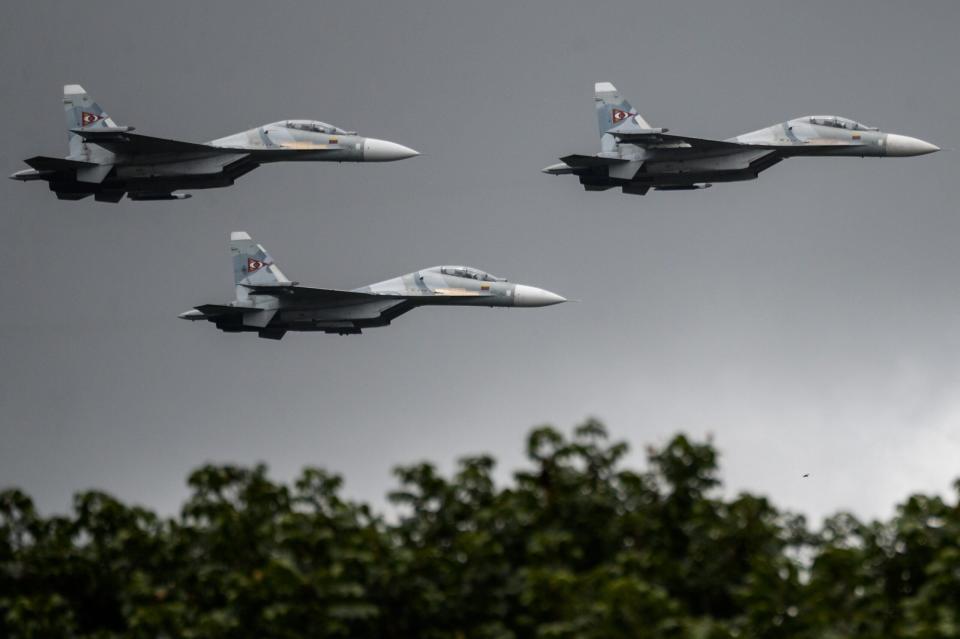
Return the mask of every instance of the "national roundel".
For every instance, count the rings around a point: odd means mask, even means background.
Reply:
[[[82,112],[81,117],[81,126],[87,126],[96,122],[102,119],[102,117],[92,113],[88,112]]]
[[[612,108],[612,120],[614,124],[618,123],[627,118],[631,116],[632,114],[616,108]]]
[[[248,258],[247,263],[247,272],[252,273],[260,269],[266,265],[263,261],[252,258]]]

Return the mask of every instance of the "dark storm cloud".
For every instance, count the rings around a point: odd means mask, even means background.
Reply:
[[[507,468],[519,463],[522,434],[545,420],[565,427],[594,414],[638,449],[679,429],[716,435],[730,488],[763,491],[788,506],[817,515],[843,507],[880,515],[911,489],[943,490],[960,471],[960,304],[956,288],[960,223],[953,200],[958,164],[952,151],[910,160],[795,159],[775,167],[756,182],[641,197],[581,192],[575,181],[540,174],[558,156],[597,147],[591,92],[593,81],[613,80],[652,124],[692,135],[725,137],[807,113],[834,112],[948,147],[957,147],[958,3],[835,2],[509,3],[107,3],[91,2],[10,5],[0,28],[0,63],[6,173],[21,169],[23,157],[65,152],[60,85],[81,82],[117,121],[147,133],[203,141],[284,117],[317,118],[418,148],[424,157],[381,166],[264,166],[228,189],[197,193],[187,202],[101,204],[57,201],[40,185],[2,181],[3,279],[0,483],[22,485],[47,509],[64,509],[73,490],[94,486],[170,511],[178,505],[186,472],[206,460],[267,461],[281,478],[310,463],[345,473],[350,494],[379,501],[393,464],[426,458],[447,462],[467,452],[492,451]],[[524,310],[422,309],[360,337],[290,334],[279,344],[179,321],[175,315],[195,304],[232,295],[226,235],[242,228],[266,245],[290,277],[311,285],[349,288],[438,263],[466,263],[584,301],[552,308]]]

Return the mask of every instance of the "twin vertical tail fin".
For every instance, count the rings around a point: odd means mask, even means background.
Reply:
[[[248,233],[241,231],[231,232],[231,249],[235,282],[239,299],[245,298],[246,286],[268,286],[280,284],[289,284],[290,280],[281,271],[272,258],[261,245],[255,242]],[[243,297],[240,296],[243,288]]]
[[[611,128],[632,117],[640,127],[648,129],[652,127],[636,112],[628,100],[624,98],[613,84],[608,82],[597,82],[595,86],[595,99],[599,130],[603,151],[613,151],[617,147],[614,137],[606,133]]]
[[[83,141],[81,137],[72,131],[72,129],[87,128],[115,128],[116,124],[80,85],[65,85],[63,99],[71,158],[80,158],[83,154]]]
[[[257,328],[260,337],[278,339],[283,337],[285,330],[281,328],[270,328],[270,323],[278,311],[278,299],[272,296],[276,291],[267,291],[265,296],[262,289],[250,290],[257,287],[282,287],[293,284],[276,265],[273,259],[262,246],[253,241],[248,233],[240,231],[231,232],[231,248],[236,288],[236,300],[243,303],[251,301],[251,295],[255,295],[253,307],[256,311],[244,313],[242,320],[242,326]]]

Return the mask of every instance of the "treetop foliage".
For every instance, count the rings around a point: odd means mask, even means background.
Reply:
[[[76,494],[71,515],[41,516],[28,496],[16,488],[0,492],[0,637],[31,639],[52,637],[103,638],[349,637],[487,639],[566,638],[899,638],[926,639],[960,637],[960,506],[935,496],[911,496],[887,522],[862,522],[849,514],[835,515],[814,531],[802,517],[779,510],[764,497],[748,494],[722,498],[716,447],[678,435],[660,449],[648,448],[646,470],[626,466],[627,444],[610,441],[602,424],[590,420],[567,436],[550,426],[534,429],[526,439],[527,463],[504,488],[494,483],[495,460],[488,456],[464,457],[450,477],[428,462],[397,468],[397,488],[388,495],[399,515],[387,519],[368,506],[342,497],[340,477],[309,467],[289,486],[270,480],[266,467],[203,466],[188,476],[190,495],[177,517],[165,518],[96,490]]]

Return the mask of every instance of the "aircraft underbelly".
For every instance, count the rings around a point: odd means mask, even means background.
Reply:
[[[111,179],[101,185],[104,190],[116,189],[133,192],[167,192],[182,189],[194,189],[217,188],[234,184],[235,176],[222,172],[208,174],[180,175],[147,177],[120,179]]]
[[[358,162],[362,160],[362,155],[359,150],[351,148],[343,149],[317,150],[292,150],[258,151],[253,154],[257,162],[264,164],[278,162],[314,162],[318,161],[335,162]]]

